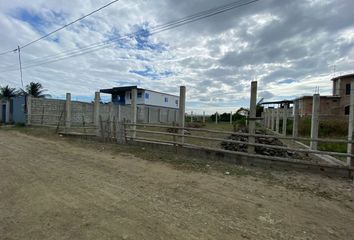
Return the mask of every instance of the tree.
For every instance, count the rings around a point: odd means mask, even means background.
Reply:
[[[15,97],[17,94],[16,89],[14,88],[10,88],[8,85],[4,87],[0,87],[0,99],[10,99],[8,98]]]
[[[38,83],[32,82],[30,84],[26,85],[26,90],[23,90],[22,88],[22,94],[27,95],[33,96],[34,97],[41,98],[50,97],[50,95],[48,94],[44,94],[44,92],[48,90],[44,89],[41,83],[37,82]]]

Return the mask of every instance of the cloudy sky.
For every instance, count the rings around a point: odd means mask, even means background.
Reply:
[[[187,87],[187,111],[201,112],[230,111],[249,104],[249,89],[251,80],[257,80],[259,88],[258,96],[267,100],[279,100],[313,93],[318,85],[321,94],[331,94],[331,76],[354,72],[354,0],[262,0],[224,13],[173,29],[155,34],[151,34],[156,26],[231,2],[230,0],[162,0],[122,0],[81,21],[49,37],[22,49],[23,79],[25,85],[32,81],[41,82],[53,97],[62,98],[66,92],[71,92],[74,99],[91,100],[98,89],[126,85],[133,85],[178,95],[180,84]],[[110,0],[76,0],[68,1],[46,0],[0,0],[0,53],[23,45],[110,2]],[[21,87],[17,53],[11,53],[0,56],[0,86],[9,85],[17,88]],[[132,32],[140,33],[121,38]],[[80,55],[85,48],[89,53]],[[95,43],[109,43],[96,46]],[[73,58],[71,54],[78,54]]]

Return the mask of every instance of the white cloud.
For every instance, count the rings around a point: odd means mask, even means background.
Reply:
[[[180,84],[186,85],[188,98],[187,109],[196,111],[219,112],[232,110],[248,105],[249,88],[250,80],[259,79],[260,96],[281,99],[311,93],[315,86],[320,86],[321,94],[330,94],[331,80],[334,64],[338,73],[353,72],[354,17],[351,10],[354,6],[354,2],[345,0],[309,1],[282,1],[270,0],[262,1],[178,28],[150,36],[147,43],[152,47],[139,48],[139,40],[130,39],[123,48],[115,45],[84,55],[31,68],[24,68],[24,82],[39,81],[46,87],[53,96],[64,96],[66,92],[70,92],[75,96],[93,96],[98,89],[112,87],[121,84],[137,84],[143,87],[178,94]],[[154,26],[229,2],[225,0],[215,2],[210,0],[176,1],[172,0],[160,1],[146,0],[137,2],[120,1],[83,21],[59,32],[51,38],[32,45],[22,50],[23,66],[29,66],[34,60],[105,40],[126,34],[143,25]],[[38,0],[26,1],[14,0],[2,3],[0,7],[0,36],[1,40],[0,52],[15,48],[40,36],[107,3],[109,1],[71,1],[63,3],[59,1],[49,0]],[[0,85],[20,86],[17,53],[0,56]],[[155,50],[154,46],[164,46],[164,51]],[[12,68],[17,70],[12,72],[1,72]],[[289,82],[283,80],[294,79]]]

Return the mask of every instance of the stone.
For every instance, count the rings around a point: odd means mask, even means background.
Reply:
[[[294,152],[281,149],[276,149],[269,147],[259,146],[255,146],[255,152],[262,155],[269,156],[281,157],[286,158],[290,157],[295,158],[302,158],[298,154]],[[269,135],[268,137],[256,137],[255,142],[261,144],[279,146],[286,146],[282,142],[273,135]],[[243,152],[247,152],[247,144],[238,143],[234,143],[223,141],[221,143],[221,147],[226,150]],[[228,140],[232,140],[244,142],[248,142],[248,137],[246,136],[239,135],[236,133],[246,133],[248,132],[246,128],[242,128],[238,132],[227,137]],[[256,134],[263,135],[268,135],[265,131],[261,130],[256,130]]]

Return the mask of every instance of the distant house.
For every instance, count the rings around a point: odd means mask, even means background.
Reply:
[[[26,97],[24,96],[15,96],[17,97],[12,97],[9,99],[4,99],[0,100],[0,123],[25,123],[26,121],[26,113],[25,115],[26,109]]]
[[[178,109],[179,105],[179,98],[178,96],[151,90],[140,88],[136,86],[126,86],[122,87],[116,87],[109,89],[101,89],[100,92],[102,93],[111,94],[111,100],[114,104],[123,105],[131,105],[131,97],[132,89],[137,89],[137,106],[141,105],[158,107]]]
[[[331,80],[333,83],[332,96],[320,96],[320,114],[323,117],[344,117],[349,114],[349,109],[351,89],[351,82],[354,78],[354,74],[347,74],[349,75],[344,75],[333,78]],[[294,100],[299,102],[299,112],[300,116],[306,116],[312,114],[312,108],[313,96],[303,96]]]

